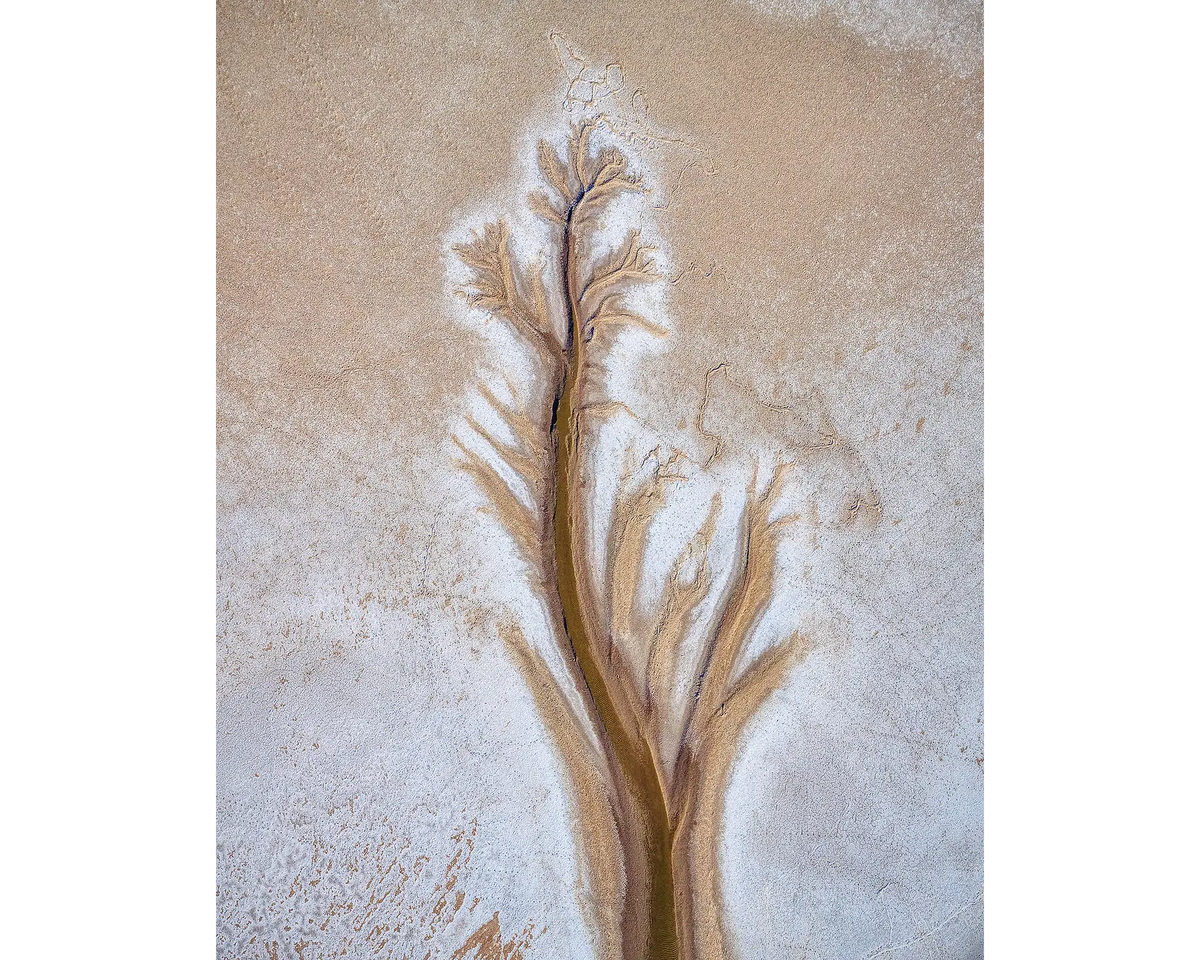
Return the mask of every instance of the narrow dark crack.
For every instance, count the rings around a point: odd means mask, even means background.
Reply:
[[[581,575],[587,566],[576,555],[576,490],[579,486],[579,422],[574,406],[584,368],[581,305],[574,289],[573,271],[577,252],[573,228],[575,212],[586,192],[581,192],[566,212],[560,262],[560,277],[567,316],[565,338],[567,363],[555,392],[550,424],[555,461],[554,528],[557,583],[566,634],[603,727],[602,735],[614,783],[618,834],[625,859],[626,891],[623,915],[623,951],[625,960],[678,960],[679,940],[676,922],[673,856],[674,833],[668,813],[668,804],[651,749],[635,716],[623,717],[596,658],[596,651],[612,645],[593,635],[600,625],[588,625],[581,590]]]

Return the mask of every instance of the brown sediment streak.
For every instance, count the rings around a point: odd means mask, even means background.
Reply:
[[[594,486],[585,472],[583,451],[590,419],[626,406],[618,400],[593,401],[589,389],[589,346],[600,326],[628,325],[658,336],[665,331],[620,304],[630,285],[659,277],[637,230],[606,257],[590,256],[584,227],[603,207],[604,198],[643,189],[618,150],[590,154],[587,141],[595,121],[577,127],[568,143],[566,164],[546,142],[539,143],[538,163],[553,195],[534,193],[529,206],[559,232],[554,275],[567,317],[561,339],[554,331],[541,269],[522,276],[514,265],[504,224],[491,224],[455,250],[473,272],[468,302],[508,321],[535,351],[549,380],[541,415],[533,420],[485,388],[482,394],[517,440],[503,444],[470,417],[468,423],[528,487],[536,505],[530,510],[491,463],[457,438],[463,468],[479,481],[492,513],[513,533],[516,544],[543,587],[558,646],[581,703],[558,684],[550,667],[515,626],[501,629],[501,637],[520,668],[542,719],[555,741],[573,787],[584,861],[580,904],[596,929],[602,960],[716,960],[725,956],[716,850],[724,787],[740,729],[785,674],[795,642],[772,647],[735,680],[734,668],[770,597],[778,527],[795,518],[769,519],[790,465],[778,465],[762,495],[750,478],[735,564],[705,637],[683,710],[671,709],[672,681],[681,667],[679,650],[712,583],[707,556],[722,502],[716,497],[701,528],[672,568],[653,616],[643,616],[636,601],[650,523],[665,501],[667,484],[683,481],[676,454],[658,461],[648,482],[617,501],[607,538],[603,582],[598,588],[588,557],[587,506]],[[696,572],[685,580],[686,561],[699,554]]]
[[[699,532],[689,545],[688,552],[679,558],[666,584],[664,601],[650,636],[647,675],[647,696],[650,704],[668,704],[671,694],[671,682],[678,666],[678,652],[684,637],[691,626],[695,609],[705,597],[712,583],[707,564],[707,554],[721,506],[719,493],[712,501],[708,515]],[[660,712],[656,710],[653,715],[662,763],[667,764],[661,775],[672,796],[679,790],[676,780],[677,745],[681,743],[686,718],[675,711]],[[682,568],[688,555],[703,551],[705,558],[690,583],[682,581]]]
[[[620,936],[623,858],[604,772],[606,767],[577,721],[574,713],[541,655],[529,646],[519,626],[509,625],[500,628],[500,636],[519,667],[541,718],[554,737],[574,790],[584,856],[579,885],[582,913],[592,921],[600,940],[599,953],[603,960],[617,960],[623,955]]]
[[[685,885],[690,893],[679,924],[689,938],[680,954],[690,960],[726,960],[723,917],[724,912],[718,864],[718,839],[729,772],[743,727],[780,683],[805,649],[798,635],[765,653],[738,682],[719,710],[700,725],[693,744],[686,745],[680,759],[681,773],[690,787],[681,796],[681,808],[676,811],[678,840],[675,859],[676,882]]]
[[[689,960],[722,960],[726,957],[717,847],[725,787],[740,731],[784,677],[797,647],[796,638],[768,649],[734,682],[733,670],[769,599],[774,580],[774,558],[778,530],[795,518],[770,519],[770,512],[778,500],[789,464],[777,466],[763,495],[756,492],[756,474],[749,481],[735,564],[725,595],[705,643],[683,726],[683,740],[675,767],[672,814],[676,826],[675,883],[688,892],[680,907],[681,955]]]
[[[667,596],[662,613],[652,629],[638,607],[637,596],[648,545],[647,539],[650,525],[658,509],[664,504],[669,483],[683,481],[683,476],[673,471],[674,459],[656,465],[649,479],[630,496],[618,498],[614,508],[607,543],[608,560],[605,576],[609,604],[610,644],[627,650],[631,659],[629,666],[637,672],[630,678],[634,685],[634,698],[640,701],[643,711],[649,713],[652,721],[656,720],[655,704],[664,702],[654,694],[659,690],[650,679],[656,664],[662,665],[661,639],[665,631],[679,620],[679,592],[689,593],[699,585],[700,577],[687,588],[680,587],[680,572],[689,554],[679,556],[666,585]]]
[[[522,960],[526,950],[532,943],[533,924],[529,924],[520,933],[505,941],[502,935],[498,910],[490,920],[482,924],[451,956],[451,960]]]
[[[565,627],[604,728],[617,795],[618,829],[624,854],[626,879],[622,931],[625,958],[645,957],[649,960],[672,960],[677,957],[675,903],[671,861],[672,836],[663,787],[658,778],[651,747],[638,720],[640,711],[618,661],[620,654],[602,636],[601,621],[586,570],[583,491],[587,490],[580,467],[581,417],[574,404],[583,393],[586,371],[584,351],[590,332],[585,329],[576,263],[578,242],[574,230],[574,218],[589,194],[583,189],[566,212],[560,264],[563,293],[569,312],[569,327],[566,337],[569,362],[552,421],[557,464],[554,503],[555,564]],[[610,287],[620,267],[585,285],[583,297],[602,284]],[[621,266],[628,266],[635,238],[621,254]],[[577,165],[578,180],[585,181]]]

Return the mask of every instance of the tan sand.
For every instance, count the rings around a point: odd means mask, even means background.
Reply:
[[[891,931],[966,903],[942,933],[969,956],[980,930],[982,751],[981,623],[982,73],[974,7],[823,7],[690,3],[491,5],[467,2],[417,10],[400,4],[218,5],[218,337],[219,713],[256,730],[251,743],[229,747],[218,776],[221,842],[246,850],[276,795],[318,797],[329,774],[261,763],[287,745],[282,719],[340,736],[324,684],[347,690],[393,655],[446,734],[396,798],[353,745],[335,756],[342,780],[400,819],[419,779],[441,784],[444,809],[493,810],[497,838],[527,808],[502,770],[469,782],[447,772],[476,741],[455,725],[475,696],[516,718],[527,696],[537,734],[560,765],[546,786],[571,812],[559,823],[551,804],[530,815],[545,852],[522,891],[495,882],[537,861],[515,833],[492,853],[477,915],[452,897],[427,936],[446,955],[568,955],[586,941],[599,957],[833,956],[835,948],[885,949]],[[625,155],[602,145],[569,154],[570,121],[595,116],[632,158],[610,178],[644,194],[646,230],[609,250],[571,247],[574,189]],[[510,581],[549,604],[557,649],[540,647],[538,622],[483,598],[494,540],[458,515],[438,486],[466,476],[535,577]],[[652,543],[676,478],[759,463],[666,547]],[[677,447],[647,474],[606,459],[590,424],[625,415]],[[487,312],[518,330],[540,358],[509,394],[480,373],[502,367],[479,319]],[[520,215],[538,211],[564,239],[545,247],[545,292],[532,273],[528,236],[466,229]],[[624,326],[662,346],[602,354],[618,380],[581,381],[581,358],[595,323],[599,357]],[[495,690],[494,673],[466,649],[503,652],[526,691]],[[604,296],[644,277],[660,290],[654,311]],[[358,950],[330,917],[306,957]],[[491,730],[488,751],[507,756],[526,748],[521,734]],[[689,708],[678,706],[674,676],[704,677]],[[401,909],[375,943],[403,950]],[[919,879],[882,899],[873,892],[902,870]],[[281,925],[254,947],[294,950]],[[609,478],[618,490],[603,517],[593,513]],[[466,267],[472,311],[454,298]],[[870,764],[830,769],[865,750]],[[552,879],[569,870],[575,881],[564,894]],[[526,196],[535,168],[545,198]],[[230,944],[241,914],[228,907]],[[381,706],[366,726],[388,727]]]

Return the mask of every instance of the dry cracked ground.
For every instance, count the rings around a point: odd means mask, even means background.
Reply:
[[[216,955],[221,958],[759,958],[961,960],[983,956],[983,13],[981,4],[910,0],[522,4],[338,2],[217,4],[217,746]]]

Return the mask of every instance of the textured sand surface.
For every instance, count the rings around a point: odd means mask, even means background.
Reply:
[[[565,133],[569,117],[602,112],[623,132],[653,191],[627,212],[655,241],[664,278],[643,304],[667,338],[625,337],[613,346],[609,387],[639,418],[596,451],[597,500],[603,513],[622,471],[621,443],[657,436],[702,465],[717,451],[711,489],[741,490],[752,458],[780,455],[811,466],[790,492],[802,516],[779,549],[777,585],[750,652],[798,630],[811,649],[748,726],[732,765],[718,850],[732,956],[969,958],[983,955],[982,10],[974,4],[795,2],[730,4],[218,4],[217,955],[221,957],[590,957],[596,950],[579,893],[581,861],[568,774],[499,628],[515,621],[539,644],[538,607],[506,531],[478,511],[485,501],[454,461],[467,414],[481,415],[480,384],[527,383],[531,368],[509,337],[453,295],[461,273],[450,247],[487,219],[521,214],[538,137]],[[701,496],[663,516],[660,540],[675,544],[704,519]],[[675,547],[647,560],[651,588],[666,578]],[[833,431],[839,457],[818,461],[804,451]],[[518,251],[537,257],[535,234],[518,224]]]

